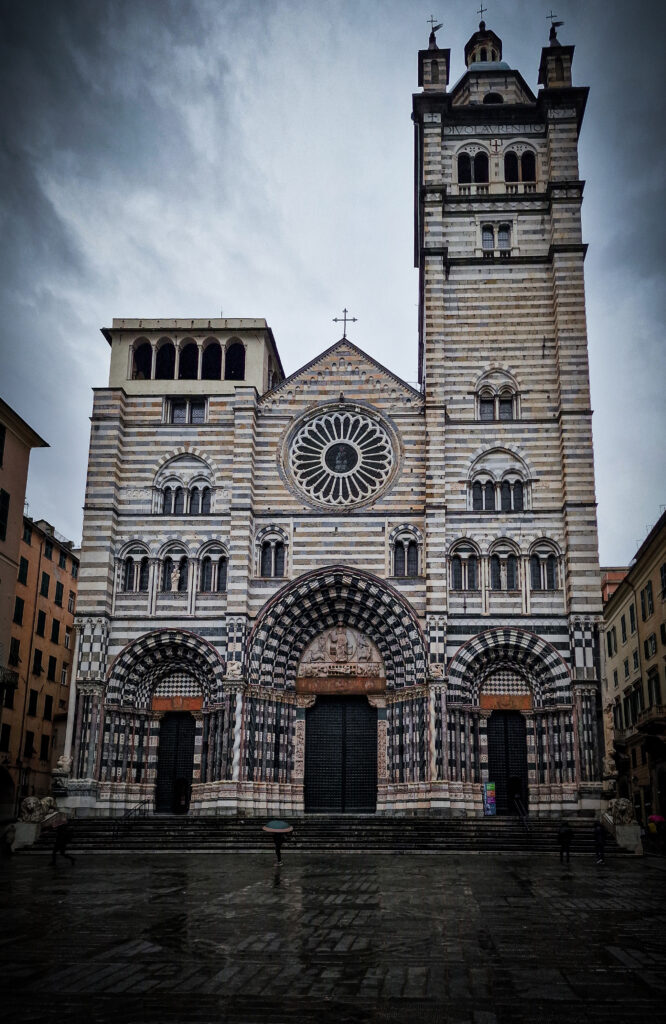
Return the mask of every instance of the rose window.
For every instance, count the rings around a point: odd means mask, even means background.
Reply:
[[[317,415],[298,428],[292,440],[289,453],[289,461],[294,480],[310,499],[323,504],[337,506],[349,506],[370,500],[387,484],[394,465],[393,445],[387,430],[382,424],[364,413],[347,410],[338,410]]]

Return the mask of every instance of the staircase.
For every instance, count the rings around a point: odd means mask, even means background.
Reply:
[[[313,816],[291,819],[295,831],[286,838],[285,850],[317,852],[325,851],[409,854],[464,853],[553,853],[558,851],[557,836],[560,820],[532,819],[527,826],[517,817],[480,818],[473,819],[449,818],[353,816]],[[189,817],[152,815],[139,818],[82,818],[71,821],[73,836],[70,846],[72,853],[146,852],[259,853],[272,850],[271,836],[261,831],[265,818]],[[569,823],[573,831],[572,855],[592,856],[594,851],[592,819],[571,819]],[[46,853],[52,850],[53,834],[47,829],[28,853]],[[607,836],[606,851],[610,854],[625,853]]]

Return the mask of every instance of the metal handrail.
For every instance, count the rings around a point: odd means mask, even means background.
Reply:
[[[529,833],[530,829],[527,811],[520,797],[515,796],[513,801],[522,824]]]
[[[131,818],[147,816],[147,810],[151,802],[148,798],[134,805],[125,811],[123,815],[116,818],[114,823],[113,834],[114,839],[119,836],[123,825],[129,822]]]

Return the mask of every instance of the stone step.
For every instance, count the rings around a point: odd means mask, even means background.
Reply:
[[[530,821],[528,830],[517,818],[477,819],[355,816],[337,815],[294,819],[294,832],[286,839],[290,848],[296,850],[427,852],[552,852],[556,850],[559,820],[537,819]],[[173,851],[258,852],[271,849],[271,837],[262,831],[263,818],[200,818],[161,816],[148,816],[140,818],[75,819],[72,823],[73,834],[71,848],[73,852]],[[570,823],[573,833],[572,850],[577,853],[592,853],[594,846],[591,820],[573,819]],[[32,852],[49,852],[53,842],[52,834],[45,830],[33,848]],[[621,852],[610,838],[607,845],[608,852]]]

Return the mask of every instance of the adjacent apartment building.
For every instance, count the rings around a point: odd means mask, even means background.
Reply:
[[[651,814],[666,815],[666,513],[664,513],[641,546],[625,576],[606,602],[604,607],[605,641],[604,646],[603,695],[606,749],[614,760],[619,795],[632,800],[638,822],[646,823]]]
[[[47,522],[24,517],[17,569],[8,660],[11,668],[17,675],[17,687],[6,689],[0,733],[0,764],[11,779],[15,809],[23,797],[31,795],[44,796],[51,792],[51,773],[64,749],[64,744],[74,646],[74,620],[79,564],[78,551]]]
[[[19,551],[28,467],[31,449],[49,446],[7,403],[0,399],[0,733],[3,725],[3,703],[11,700],[18,681],[15,669],[9,662],[11,624],[18,567]],[[12,813],[14,802],[14,782],[3,763],[4,757],[0,752],[0,819]]]

